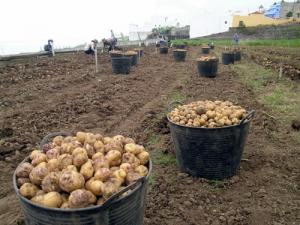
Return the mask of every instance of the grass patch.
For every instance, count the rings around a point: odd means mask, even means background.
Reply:
[[[159,150],[159,151],[154,157],[154,161],[155,163],[160,165],[165,166],[175,165],[176,163],[176,157],[174,155],[170,154],[165,154],[161,151],[163,150]]]
[[[237,73],[241,80],[245,85],[250,87],[255,93],[257,97],[258,102],[265,106],[269,109],[270,114],[276,118],[276,122],[280,124],[286,131],[289,131],[291,126],[292,120],[299,119],[300,105],[300,87],[298,83],[290,80],[286,78],[278,79],[278,74],[271,70],[266,69],[261,66],[251,62],[246,62],[242,64],[238,64],[233,66],[233,70]],[[300,144],[300,132],[290,132],[290,137],[298,144]],[[284,130],[280,129],[281,134],[287,133]],[[274,133],[275,137],[280,133]]]
[[[289,47],[300,47],[300,39],[267,39],[265,40],[242,40],[240,41],[240,45],[247,46],[268,46]],[[218,46],[223,46],[221,45],[228,46],[233,44],[233,43],[231,39],[216,39],[216,40],[204,38],[201,38],[197,39],[191,39],[187,40],[183,39],[182,40],[180,39],[172,41],[172,43],[176,45],[176,44],[180,45],[184,44],[192,46],[199,46],[205,44],[207,44],[213,40],[214,44]]]
[[[178,101],[183,101],[185,100],[185,96],[183,96],[183,94],[176,90],[173,90],[170,95],[169,98],[171,102]]]
[[[146,144],[147,147],[151,146],[155,146],[156,145],[160,142],[161,138],[159,135],[152,133],[154,134],[151,134]]]

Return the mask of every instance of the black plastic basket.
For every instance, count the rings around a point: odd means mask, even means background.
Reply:
[[[202,53],[205,54],[209,54],[210,50],[210,47],[202,47],[201,50],[202,48]]]
[[[168,47],[160,47],[160,54],[168,54]]]
[[[173,53],[174,60],[177,62],[181,62],[185,61],[187,51],[179,50],[181,51],[174,50]]]
[[[114,58],[111,58],[112,66],[113,73],[118,74],[129,74],[130,72],[131,65],[132,61],[132,57],[118,57]]]
[[[197,65],[198,73],[200,76],[207,77],[215,77],[217,76],[218,68],[218,59],[214,60],[204,61],[197,61]]]
[[[234,53],[230,52],[231,53],[222,53],[222,63],[225,65],[234,64]]]
[[[251,111],[238,125],[229,126],[220,128],[198,128],[183,126],[173,123],[168,117],[173,142],[175,145],[177,161],[181,171],[189,174],[195,177],[199,177],[214,180],[222,180],[226,178],[229,178],[235,175],[239,167],[249,129],[251,119],[255,116],[255,111]]]
[[[120,52],[111,52],[109,53],[111,58],[119,58],[124,56],[124,53]]]
[[[234,54],[234,61],[241,61],[241,51],[235,51]]]
[[[136,182],[128,186],[121,191],[112,196],[101,206],[95,206],[87,208],[77,209],[61,209],[45,207],[34,203],[20,195],[16,180],[16,173],[13,174],[13,183],[15,191],[20,201],[25,217],[25,221],[26,225],[143,225],[146,196],[149,178],[152,170],[152,163],[150,159],[148,164],[149,172],[147,176],[140,179]],[[41,147],[48,142],[49,138],[59,135],[66,135],[66,132],[57,132],[46,136],[41,143]],[[28,156],[20,165],[25,162],[30,161]],[[130,190],[129,194],[121,196],[121,195]]]

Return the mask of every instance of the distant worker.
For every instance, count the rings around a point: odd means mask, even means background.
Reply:
[[[92,41],[85,46],[84,51],[86,54],[91,55],[89,54],[94,55],[97,47],[98,41],[97,39],[93,39]]]
[[[208,46],[212,49],[214,49],[214,42],[212,41],[208,43]]]
[[[53,41],[54,40],[50,39],[48,40],[48,44],[44,45],[44,51],[48,52],[49,56],[54,56],[54,50]]]
[[[239,39],[240,39],[238,34],[236,32],[233,37],[233,41],[235,45],[238,45],[239,43]]]
[[[113,50],[118,49],[120,48],[116,47],[117,43],[117,38],[113,38],[105,39],[106,38],[102,39],[103,46],[104,48],[108,48],[108,51],[112,51]]]
[[[160,48],[161,47],[168,47],[168,43],[163,37],[159,37],[157,41],[156,42],[156,49]]]

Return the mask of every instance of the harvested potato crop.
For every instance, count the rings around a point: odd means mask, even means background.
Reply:
[[[28,178],[31,171],[32,171],[33,167],[30,163],[26,162],[22,164],[16,169],[16,176],[19,177]]]
[[[31,183],[24,183],[20,188],[20,194],[25,197],[30,199],[30,198],[34,197],[39,189],[38,186],[35,185]]]
[[[47,192],[51,192],[55,191],[56,192],[60,192],[61,190],[60,185],[59,187],[59,182],[60,172],[52,172],[45,176],[45,177],[42,181],[42,182],[41,186],[43,191]]]
[[[85,181],[83,176],[79,173],[74,171],[68,170],[70,171],[65,171],[61,173],[59,180],[59,184],[61,189],[64,191],[69,193],[77,189],[83,188],[84,186]]]
[[[239,106],[234,105],[231,101],[198,101],[185,105],[179,106],[172,111],[168,115],[169,119],[173,122],[180,125],[192,127],[199,127],[212,128],[228,126],[239,124],[242,119],[246,117],[247,111],[243,108]]]
[[[44,195],[43,196],[42,201],[42,205],[53,208],[58,208],[62,205],[63,201],[61,195],[57,192],[52,191],[52,192],[47,193]]]
[[[72,192],[69,197],[69,204],[70,208],[83,208],[95,203],[97,200],[95,196],[89,191],[84,189],[79,189]]]
[[[123,189],[143,176],[147,176],[149,168],[147,166],[150,158],[149,154],[142,145],[137,144],[133,139],[122,135],[116,135],[112,137],[105,137],[100,134],[96,134],[85,132],[77,132],[75,136],[61,137],[63,136],[54,137],[52,141],[46,144],[46,147],[42,146],[43,151],[36,149],[32,151],[27,162],[22,163],[16,170],[16,182],[21,195],[31,200],[33,203],[53,208],[70,209],[88,207],[96,205],[101,205],[113,195]],[[235,118],[240,116],[236,114]],[[120,196],[121,199],[125,194]]]
[[[49,171],[46,167],[36,166],[38,167],[33,168],[29,175],[30,180],[33,184],[40,185],[41,185],[43,179],[48,175]]]
[[[214,61],[218,60],[217,57],[213,56],[202,56],[199,58],[197,58],[197,61],[206,61],[206,62],[210,61]]]

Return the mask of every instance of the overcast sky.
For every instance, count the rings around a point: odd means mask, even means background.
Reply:
[[[71,46],[84,43],[94,38],[101,39],[105,37],[110,37],[110,29],[113,29],[118,35],[121,31],[128,36],[129,30],[129,24],[136,24],[142,27],[147,23],[149,24],[164,23],[166,16],[168,21],[177,21],[182,25],[191,25],[191,36],[195,37],[229,29],[224,23],[226,19],[230,23],[232,13],[238,11],[246,13],[256,10],[261,4],[267,9],[275,0],[186,0],[182,1],[170,0],[126,0],[109,0],[105,1],[101,0],[7,0],[0,0],[0,54],[6,54],[39,50],[43,45],[50,38],[54,39],[55,45],[60,47]]]

